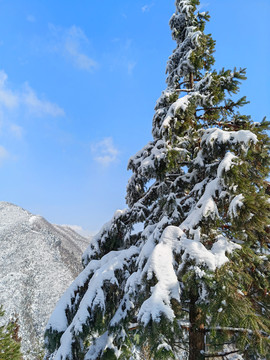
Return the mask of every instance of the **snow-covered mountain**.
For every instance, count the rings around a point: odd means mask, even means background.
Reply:
[[[53,225],[40,216],[36,216],[18,206],[5,202],[0,202],[0,302],[6,312],[6,318],[17,317],[19,322],[24,359],[31,360],[39,360],[40,344],[42,344],[44,329],[50,315],[60,297],[81,270],[81,256],[90,241],[66,226]]]

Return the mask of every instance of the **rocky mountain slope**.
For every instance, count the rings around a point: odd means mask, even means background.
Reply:
[[[66,226],[52,225],[40,216],[36,216],[25,210],[10,203],[0,202],[0,302],[6,312],[6,319],[12,317],[18,319],[22,341],[22,349],[26,360],[36,360],[40,358],[44,329],[50,315],[60,297],[81,270],[81,254],[90,242]]]

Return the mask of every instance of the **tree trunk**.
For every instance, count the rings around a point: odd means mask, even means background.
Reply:
[[[204,354],[200,352],[205,351],[205,332],[204,327],[201,310],[197,307],[195,303],[197,299],[195,301],[194,297],[193,299],[191,299],[189,315],[190,324],[189,341],[189,360],[204,360],[205,358]]]
[[[192,73],[190,73],[189,83],[191,84],[189,84],[191,91],[193,89],[194,85],[194,74]]]

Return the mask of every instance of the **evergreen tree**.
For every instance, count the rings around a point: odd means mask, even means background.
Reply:
[[[210,35],[203,33],[210,15],[196,11],[200,0],[176,0],[176,11],[169,22],[177,45],[167,64],[167,88],[157,102],[153,122],[153,140],[129,160],[128,168],[134,172],[127,186],[127,209],[116,213],[93,239],[83,257],[84,269],[59,302],[47,326],[46,335],[47,358],[54,359],[181,359],[198,360],[240,354],[245,359],[269,359],[269,236],[269,197],[266,180],[269,173],[269,138],[266,133],[269,125],[265,120],[256,124],[248,116],[239,114],[238,109],[247,103],[245,96],[235,101],[241,80],[246,78],[244,69],[222,70],[218,72],[213,69],[215,43]]]
[[[16,322],[14,322],[10,321],[7,325],[3,326],[0,326],[0,360],[18,360],[22,359],[22,356],[20,350],[20,340],[18,336],[18,326]],[[3,317],[4,313],[3,309],[2,311],[2,306],[0,306],[0,317]]]

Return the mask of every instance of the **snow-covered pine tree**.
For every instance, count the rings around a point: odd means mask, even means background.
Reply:
[[[196,11],[200,0],[176,0],[176,11],[169,22],[177,45],[167,64],[167,88],[157,102],[153,123],[153,140],[129,160],[128,168],[134,171],[127,188],[127,209],[116,213],[93,239],[83,257],[84,269],[60,300],[47,325],[46,335],[47,359],[61,360],[74,359],[94,360],[101,359],[179,359],[198,360],[240,354],[245,359],[269,359],[269,248],[269,236],[266,229],[269,224],[269,196],[266,191],[269,168],[269,138],[266,133],[269,124],[265,120],[260,123],[253,123],[249,116],[241,115],[237,110],[246,103],[246,98],[235,100],[240,80],[245,80],[245,70],[222,70],[218,72],[212,69],[214,62],[213,53],[215,44],[210,35],[203,32],[210,15]]]
[[[14,322],[10,321],[8,324],[0,326],[0,360],[20,360],[22,359],[22,355],[20,351],[20,340],[18,337],[18,326],[16,322]],[[0,318],[4,316],[4,312],[2,306],[0,306]]]

